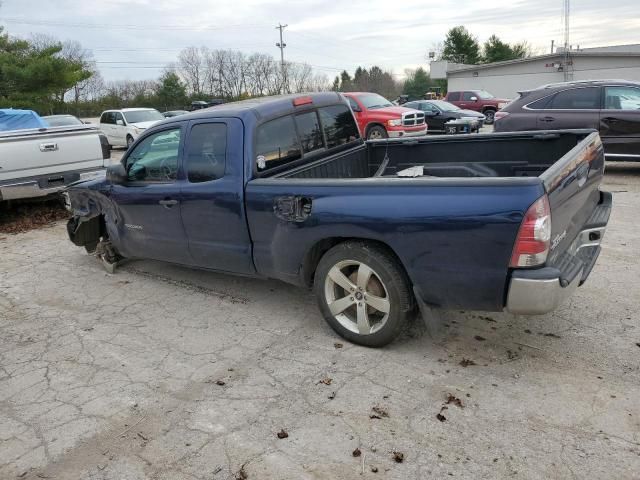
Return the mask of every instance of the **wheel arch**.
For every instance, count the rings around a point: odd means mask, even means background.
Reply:
[[[368,238],[358,237],[329,237],[317,241],[307,251],[303,259],[300,272],[303,283],[308,287],[313,287],[315,273],[318,265],[323,256],[332,248],[339,244],[352,241],[357,242],[362,242],[373,245],[386,251],[395,259],[399,266],[403,271],[411,286],[413,284],[404,264],[401,259],[391,246],[382,241]]]
[[[380,127],[387,131],[385,126],[381,123],[377,122],[372,122],[368,124],[367,125],[364,133],[365,141],[368,136],[370,130],[374,127]]]

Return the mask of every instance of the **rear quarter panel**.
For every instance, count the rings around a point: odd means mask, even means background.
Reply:
[[[441,307],[498,310],[503,308],[509,260],[517,231],[525,211],[544,191],[538,178],[516,179],[459,179],[455,180],[403,179],[327,180],[267,179],[249,181],[246,193],[248,220],[254,246],[254,261],[260,274],[294,283],[301,283],[300,269],[305,255],[318,241],[328,238],[359,238],[383,242],[398,256],[414,284],[428,303]],[[274,213],[275,198],[291,195],[312,198],[312,213],[304,222],[297,223],[278,219]]]

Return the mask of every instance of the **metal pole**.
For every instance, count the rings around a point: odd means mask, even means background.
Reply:
[[[279,29],[280,42],[275,45],[280,49],[281,55],[281,72],[282,78],[281,89],[281,93],[284,93],[285,77],[284,54],[284,49],[286,45],[283,41],[283,29],[289,25],[285,24],[286,25],[279,24],[275,29]]]

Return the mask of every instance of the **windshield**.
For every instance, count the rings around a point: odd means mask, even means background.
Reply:
[[[494,96],[486,91],[482,90],[475,92],[478,96],[479,98],[484,100],[489,99],[495,98]]]
[[[46,117],[44,118],[47,123],[52,127],[64,126],[77,125],[81,125],[83,124],[80,120],[73,116],[69,115],[70,116]]]
[[[444,101],[430,101],[429,103],[433,104],[441,110],[447,112],[460,110],[460,108],[448,102]]]
[[[163,120],[165,117],[156,110],[152,109],[150,110],[145,110],[122,112],[127,122],[128,123],[137,123]]]
[[[371,93],[373,94],[365,94],[356,96],[366,109],[375,109],[393,106],[389,101],[380,95]]]

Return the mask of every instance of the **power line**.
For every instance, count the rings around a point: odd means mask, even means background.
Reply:
[[[167,30],[186,30],[190,31],[199,30],[218,30],[249,27],[264,28],[268,25],[262,24],[239,24],[219,26],[205,25],[200,26],[196,25],[165,25],[159,24],[155,25],[129,24],[114,24],[110,23],[106,24],[74,22],[65,22],[45,20],[29,20],[16,17],[3,17],[2,21],[8,23],[41,26],[60,26],[74,28],[98,28],[121,29],[144,30],[160,29]]]

